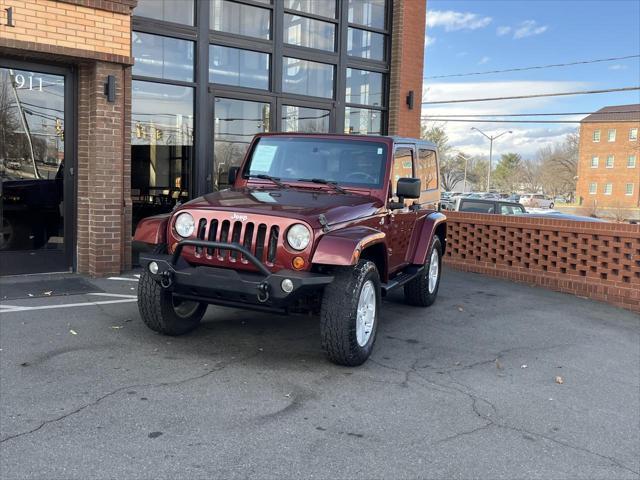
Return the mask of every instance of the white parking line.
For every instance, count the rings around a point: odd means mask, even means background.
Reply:
[[[120,299],[75,303],[65,304],[45,305],[29,307],[27,306],[7,305],[0,305],[0,313],[10,313],[28,311],[54,309],[93,306],[134,302],[138,299],[133,295],[127,295],[104,293],[89,293],[88,295],[107,297],[115,297]]]
[[[108,277],[108,280],[124,281],[137,282],[139,281],[139,278],[135,278],[119,277]]]

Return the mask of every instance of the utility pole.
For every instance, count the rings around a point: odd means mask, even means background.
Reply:
[[[492,153],[493,141],[508,133],[510,134],[514,132],[510,131],[506,131],[494,136],[489,136],[479,129],[475,127],[472,127],[471,130],[474,130],[480,133],[487,138],[490,142],[490,146],[489,163],[487,177],[487,184],[486,191],[488,192],[490,189],[491,172],[492,164]]]

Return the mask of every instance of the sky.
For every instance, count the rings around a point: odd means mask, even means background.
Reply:
[[[435,79],[426,77],[555,64],[633,55],[640,55],[640,0],[428,0],[424,67],[423,102],[445,100],[522,95],[627,87],[640,85],[640,58],[558,68]],[[479,133],[469,130],[474,126],[491,135],[512,131],[494,142],[494,160],[507,151],[519,153],[525,158],[534,158],[539,149],[563,140],[567,133],[577,130],[578,124],[509,124],[470,122],[437,122],[433,119],[426,124],[444,126],[453,148],[471,155],[488,155],[489,141]],[[640,90],[626,92],[457,104],[423,105],[422,115],[442,115],[592,112],[605,106],[640,103]],[[580,120],[586,114],[561,117],[543,117],[548,120]]]

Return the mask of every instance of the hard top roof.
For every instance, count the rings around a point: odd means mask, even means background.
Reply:
[[[394,143],[413,143],[428,147],[435,150],[437,148],[434,143],[424,139],[397,136],[381,135],[337,134],[335,133],[312,133],[290,132],[267,132],[258,134],[255,136],[280,136],[303,137],[319,137],[323,138],[328,137],[333,137],[343,139],[359,139],[374,140],[377,138],[386,140],[390,140]]]

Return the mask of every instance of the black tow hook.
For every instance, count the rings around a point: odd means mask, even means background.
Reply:
[[[265,282],[264,282],[260,284],[259,284],[257,288],[258,289],[257,298],[259,302],[264,303],[268,301],[269,297],[269,284]]]
[[[170,287],[172,287],[171,286],[173,282],[173,276],[172,272],[168,271],[164,271],[161,275],[160,283],[162,287],[166,289]]]

